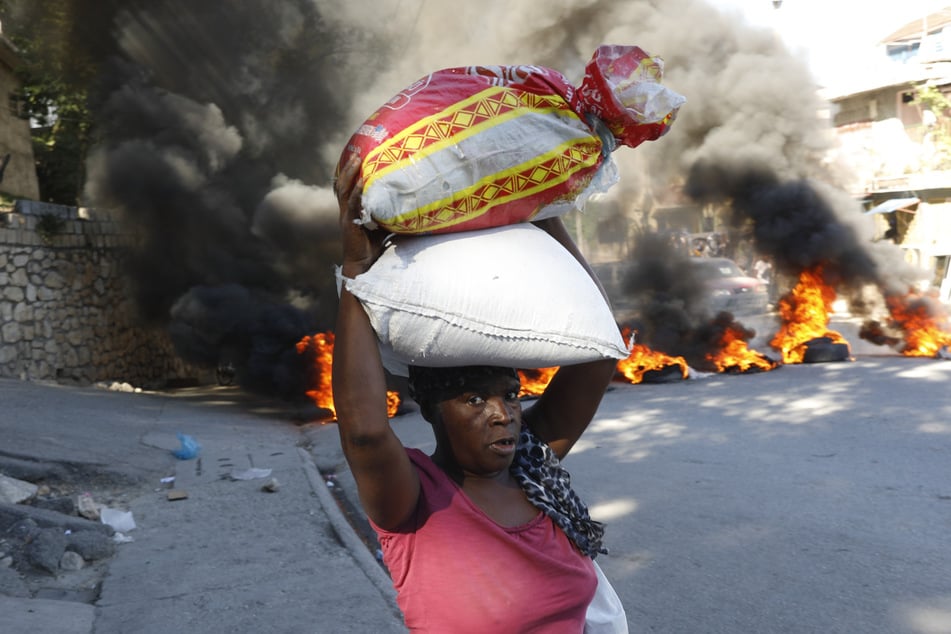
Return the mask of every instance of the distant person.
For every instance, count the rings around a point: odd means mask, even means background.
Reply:
[[[767,284],[768,301],[770,305],[775,305],[779,298],[777,279],[775,269],[770,258],[763,256],[758,256],[753,265],[753,270],[755,277]]]
[[[522,411],[516,370],[496,367],[410,368],[409,391],[434,431],[436,447],[432,456],[402,445],[387,417],[385,377],[377,337],[360,302],[342,286],[335,336],[333,393],[342,448],[357,484],[362,505],[378,535],[407,626],[414,631],[446,633],[584,632],[586,612],[598,584],[592,558],[601,552],[602,526],[590,519],[586,508],[570,488],[568,476],[560,464],[593,418],[616,366],[614,359],[561,367],[542,395],[530,408]],[[360,216],[362,182],[357,178],[358,163],[351,162],[342,170],[336,186],[343,234],[342,276],[349,279],[368,270],[382,251],[381,237],[352,222]],[[537,222],[587,266],[565,230],[561,219]],[[520,301],[517,288],[501,301]]]
[[[756,277],[767,284],[771,283],[772,279],[772,264],[766,257],[758,256],[753,265],[753,269]]]

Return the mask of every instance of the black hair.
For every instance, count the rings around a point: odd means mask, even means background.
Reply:
[[[429,420],[436,404],[459,395],[476,382],[499,376],[513,377],[519,379],[517,371],[510,367],[480,365],[476,366],[442,367],[409,366],[408,388],[410,397],[419,404],[425,418]]]

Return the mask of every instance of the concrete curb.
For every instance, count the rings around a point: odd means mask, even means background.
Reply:
[[[366,575],[380,592],[397,621],[402,625],[402,615],[396,602],[396,594],[392,585],[392,581],[356,533],[329,491],[310,454],[304,449],[299,447],[298,451],[308,480],[335,532],[345,547]]]

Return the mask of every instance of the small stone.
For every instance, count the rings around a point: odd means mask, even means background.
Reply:
[[[67,539],[60,529],[51,528],[49,529],[41,529],[26,549],[27,560],[35,567],[55,575],[59,568],[60,561],[66,548]]]
[[[86,561],[92,561],[104,559],[110,557],[115,554],[116,548],[115,543],[110,536],[98,531],[78,531],[67,536],[67,543],[66,547],[67,551],[72,551],[78,554]]]
[[[80,570],[84,567],[85,563],[84,559],[77,553],[72,551],[65,551],[60,560],[59,567],[61,570],[70,571],[76,571]]]
[[[101,515],[99,506],[94,500],[90,493],[83,493],[78,497],[77,504],[79,514],[89,520],[98,521]]]
[[[31,541],[40,530],[36,521],[31,518],[26,518],[16,522],[7,529],[7,533],[15,539],[25,542]]]
[[[173,489],[168,491],[166,498],[170,501],[184,500],[188,498],[188,492],[184,490],[180,489]]]
[[[272,477],[263,485],[260,490],[271,493],[276,492],[280,489],[280,483],[276,478]]]
[[[37,485],[0,474],[0,502],[15,504],[28,500],[36,495],[38,489]]]

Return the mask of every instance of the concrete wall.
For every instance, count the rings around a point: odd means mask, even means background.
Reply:
[[[146,388],[163,388],[169,381],[207,382],[209,371],[191,367],[176,356],[165,330],[141,327],[123,270],[127,249],[135,237],[123,231],[116,220],[103,212],[20,200],[14,210],[0,214],[0,376],[25,380],[53,380],[86,383],[119,381]]]

